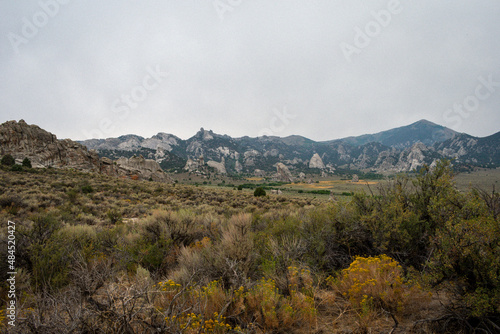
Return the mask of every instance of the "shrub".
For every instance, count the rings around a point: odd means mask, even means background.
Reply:
[[[30,159],[26,157],[27,158],[24,158],[22,162],[22,166],[28,168],[32,168],[32,165]]]
[[[22,166],[18,164],[14,164],[11,168],[12,171],[18,172],[23,170]]]
[[[333,284],[344,297],[348,299],[351,306],[359,311],[362,316],[370,314],[372,311],[383,310],[392,314],[408,314],[411,310],[410,306],[418,306],[416,302],[427,298],[422,289],[418,284],[403,283],[403,271],[400,265],[393,259],[385,255],[381,255],[374,257],[357,257],[348,268],[343,270],[339,281]]]
[[[316,322],[317,312],[315,305],[315,289],[313,285],[313,279],[310,270],[306,267],[289,266],[287,277],[289,283],[288,287],[290,295],[291,304],[295,312],[295,322],[302,322],[310,327]]]
[[[70,203],[75,204],[78,198],[78,194],[77,190],[73,189],[69,189],[68,191],[67,189],[66,195]]]
[[[94,191],[93,187],[91,185],[87,184],[85,186],[84,184],[81,188],[82,193],[86,194],[93,193]]]
[[[444,228],[437,233],[435,240],[436,251],[431,262],[433,281],[439,283],[450,291],[455,301],[455,312],[460,311],[467,318],[477,318],[496,317],[500,316],[500,260],[498,255],[500,251],[500,226],[491,216],[465,220],[454,219],[447,222]]]
[[[228,294],[222,287],[219,281],[213,281],[204,286],[197,286],[191,285],[183,286],[170,279],[156,284],[160,291],[160,297],[157,303],[159,310],[166,310],[164,320],[169,332],[198,333],[223,333],[230,332],[232,328],[231,324],[226,323],[226,319],[222,313],[225,309],[225,305],[230,301]],[[190,313],[186,312],[186,309],[190,310]]]
[[[0,196],[0,207],[1,209],[5,209],[10,213],[14,215],[17,214],[20,209],[27,206],[28,204],[24,201],[17,195],[4,194]]]
[[[246,318],[249,324],[254,319],[258,323],[266,330],[276,330],[279,328],[283,329],[291,326],[294,321],[294,311],[290,304],[279,292],[273,280],[269,279],[268,280],[262,279],[252,288],[245,294],[246,307],[244,308]]]
[[[257,197],[266,196],[266,191],[261,187],[257,187],[254,192],[254,196]]]
[[[8,166],[13,166],[15,164],[15,160],[12,155],[8,154],[3,156],[0,162],[1,165]]]
[[[114,208],[105,213],[111,224],[114,224],[121,223],[122,219],[122,215],[120,211],[118,209]]]

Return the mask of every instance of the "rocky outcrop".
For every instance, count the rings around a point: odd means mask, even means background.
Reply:
[[[218,173],[222,174],[226,174],[225,161],[225,160],[226,159],[222,158],[221,162],[212,161],[212,160],[207,162],[207,165],[217,170]]]
[[[30,159],[33,167],[38,168],[52,167],[57,168],[69,168],[87,172],[94,172],[114,176],[124,176],[147,180],[151,179],[160,182],[167,182],[171,181],[170,177],[162,170],[157,162],[153,160],[145,159],[141,156],[129,158],[121,158],[115,161],[105,157],[101,158],[95,151],[89,150],[83,145],[68,139],[60,140],[53,134],[42,129],[35,125],[28,125],[23,119],[18,122],[14,121],[6,122],[0,125],[0,155],[11,154],[19,163],[25,158]],[[135,139],[131,137],[127,142],[131,143]]]
[[[145,138],[135,135],[125,135],[117,138],[97,139],[91,139],[79,142],[90,149],[101,150],[115,150],[134,151],[143,148],[155,149],[160,148],[170,152],[173,148],[177,147],[182,140],[179,138],[173,135],[165,133],[159,133],[149,138]]]
[[[170,151],[175,147],[179,145],[180,138],[170,134],[164,133],[159,133],[151,137],[143,140],[140,145],[147,148],[154,149],[158,149],[160,148],[165,150]]]
[[[293,178],[292,175],[287,166],[280,162],[276,164],[276,173],[275,178],[277,181],[284,182],[293,182]]]
[[[130,158],[120,157],[116,162],[118,169],[119,175],[127,176],[134,179],[135,178],[143,180],[152,180],[158,182],[171,182],[172,180],[161,168],[157,162],[151,159],[146,159],[141,156],[135,156]]]
[[[184,165],[184,169],[190,172],[191,172],[197,169],[199,166],[198,162],[194,160],[189,158],[187,161],[185,167]]]
[[[237,159],[235,162],[235,170],[238,174],[239,173],[243,170],[243,166],[241,164]]]
[[[309,162],[309,168],[315,168],[324,169],[325,167],[323,161],[318,153],[315,153],[311,158]]]
[[[42,129],[35,125],[28,125],[23,119],[18,122],[14,121],[9,121],[0,125],[0,155],[11,154],[17,161],[21,161],[25,158],[30,159],[33,167],[38,168],[48,167],[59,168],[71,168],[83,171],[105,173],[111,175],[116,175],[117,171],[110,162],[101,160],[97,153],[93,151],[89,151],[86,147],[74,141],[67,139],[59,141],[55,135]]]
[[[266,172],[260,169],[255,169],[254,172],[254,176],[259,177],[264,177],[266,176]]]
[[[251,150],[245,151],[243,154],[244,165],[248,167],[249,166],[254,166],[256,158],[260,156],[260,152],[254,149],[253,149]]]

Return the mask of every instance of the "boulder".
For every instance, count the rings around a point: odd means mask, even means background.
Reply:
[[[309,162],[309,168],[315,168],[324,169],[325,167],[325,166],[322,159],[321,158],[318,153],[315,153],[311,158]]]
[[[275,178],[277,181],[284,182],[293,182],[293,178],[287,166],[280,162],[279,162],[275,164],[276,168],[276,173]]]

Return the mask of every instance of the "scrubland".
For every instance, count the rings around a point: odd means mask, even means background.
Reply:
[[[7,327],[5,308],[0,313],[2,330],[11,333],[423,333],[499,333],[500,329],[500,201],[498,193],[474,188],[458,192],[447,162],[442,162],[433,171],[425,167],[415,179],[402,176],[379,184],[374,194],[356,193],[345,201],[332,202],[325,199],[279,195],[254,197],[252,191],[129,180],[56,169],[11,171],[4,168],[0,172],[0,230],[2,284],[0,294],[5,306],[7,299],[7,221],[16,222],[15,251],[17,310],[16,327]]]

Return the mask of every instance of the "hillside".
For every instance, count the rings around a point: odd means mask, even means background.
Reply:
[[[452,138],[458,134],[457,132],[443,126],[425,120],[421,120],[406,126],[400,127],[374,134],[368,134],[355,137],[349,137],[339,140],[354,145],[361,145],[373,142],[377,142],[386,146],[398,148],[402,149],[411,147],[415,143],[420,142],[430,146],[435,144]]]

